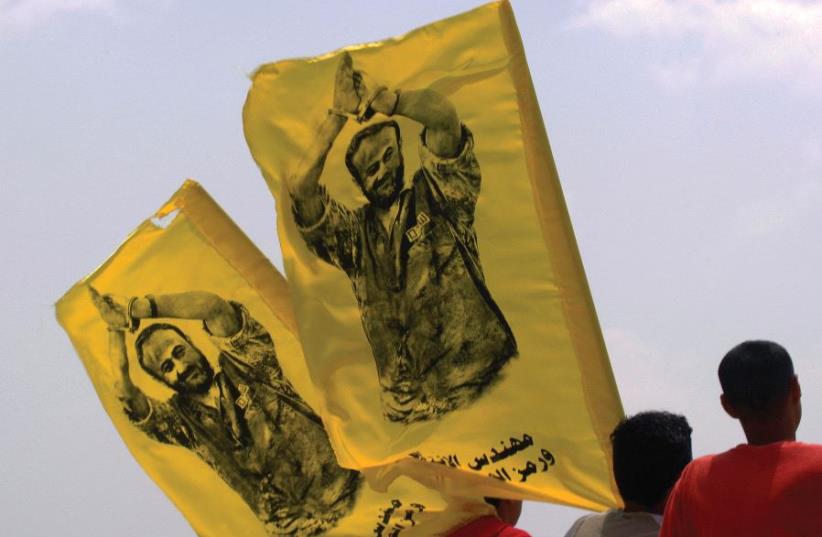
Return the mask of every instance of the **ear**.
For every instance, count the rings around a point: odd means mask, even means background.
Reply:
[[[800,385],[798,380],[798,376],[794,375],[791,381],[790,392],[792,399],[797,400],[801,399],[802,394]]]
[[[723,392],[720,397],[720,401],[723,408],[727,414],[731,417],[735,419],[739,419],[740,415],[737,409],[733,405],[727,398]]]

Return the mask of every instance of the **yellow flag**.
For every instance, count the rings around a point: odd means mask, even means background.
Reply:
[[[189,180],[152,219],[144,221],[106,262],[71,289],[57,304],[57,316],[78,351],[104,407],[133,455],[188,519],[201,537],[330,536],[401,535],[410,537],[442,534],[491,509],[479,499],[447,497],[387,468],[364,473],[339,467],[320,418],[313,408],[319,401],[297,341],[287,285],[276,270],[200,187]]]
[[[263,66],[255,73],[243,114],[247,143],[277,201],[279,234],[310,378],[323,398],[320,407],[342,466],[365,469],[407,457],[437,462],[463,476],[484,477],[476,486],[483,491],[492,476],[508,495],[548,500],[590,508],[603,508],[618,503],[609,465],[609,433],[623,414],[510,5],[500,1],[424,27],[397,38],[352,47],[315,58],[283,61]]]

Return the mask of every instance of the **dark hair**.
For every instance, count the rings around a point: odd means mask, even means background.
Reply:
[[[497,498],[488,497],[484,497],[484,501],[488,504],[492,506],[496,509],[498,509],[501,503],[501,499]]]
[[[650,411],[637,414],[620,422],[611,435],[615,479],[622,498],[635,502],[649,510],[664,499],[684,468],[692,459],[691,436],[692,430],[684,416],[662,411]]]
[[[191,339],[177,326],[167,323],[155,323],[142,330],[136,339],[134,343],[138,361],[142,368],[154,378],[164,382],[162,378],[155,372],[146,366],[144,360],[143,346],[154,333],[161,330],[171,330],[175,332],[193,346]]]
[[[719,379],[726,400],[735,407],[752,412],[759,416],[766,416],[773,410],[774,404],[781,400],[789,392],[794,373],[793,363],[786,349],[780,345],[770,341],[758,340],[754,341],[746,341],[736,346],[725,355],[718,368]]]
[[[362,179],[353,162],[353,158],[363,141],[364,140],[376,134],[385,128],[390,127],[394,129],[399,149],[401,150],[401,136],[399,126],[397,122],[393,120],[389,120],[373,124],[358,131],[352,138],[345,155],[345,163],[349,171],[352,175],[358,185],[362,186]]]

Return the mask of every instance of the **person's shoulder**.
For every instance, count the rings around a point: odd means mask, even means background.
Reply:
[[[742,444],[719,455],[715,455],[714,458],[719,460],[739,458],[754,458],[758,459],[762,458],[785,459],[800,459],[809,463],[818,463],[822,462],[822,445],[807,443],[796,441],[781,441],[763,445],[758,445]]]
[[[606,518],[611,511],[600,513],[593,513],[584,515],[577,519],[565,535],[565,537],[575,537],[596,536],[601,535],[602,527]]]
[[[822,444],[814,444],[798,441],[786,443],[786,447],[793,449],[813,455],[822,455]]]
[[[718,454],[710,454],[698,457],[694,459],[689,463],[686,466],[682,473],[682,476],[688,475],[697,474],[707,469],[715,462],[717,458],[723,458],[729,456],[730,451]]]
[[[822,472],[822,445],[799,442],[789,442],[784,445],[783,449],[788,450],[792,459],[802,462],[806,466],[815,468]]]
[[[533,537],[529,533],[514,527],[508,527],[510,528],[505,528],[502,532],[498,534],[498,537]]]
[[[505,525],[502,530],[498,533],[496,537],[533,537],[525,531],[512,526],[504,522]]]
[[[474,156],[474,140],[472,132],[462,123],[458,148],[455,154],[450,156],[441,156],[437,154],[430,148],[426,145],[425,132],[424,128],[420,135],[420,139],[419,154],[422,168],[437,171],[442,170],[446,170],[455,166],[468,166],[472,164],[476,164]]]
[[[514,527],[493,515],[487,515],[474,520],[450,534],[449,537],[532,537],[529,533]]]
[[[485,515],[471,521],[449,534],[449,537],[490,537],[498,534],[501,530],[504,523],[494,515]]]
[[[690,495],[696,490],[700,488],[698,484],[703,482],[710,474],[711,467],[715,464],[717,460],[725,456],[728,452],[725,453],[705,455],[694,459],[686,465],[676,482],[675,487],[679,495]]]
[[[616,511],[612,509],[607,511],[594,513],[590,513],[579,517],[575,523],[575,525],[580,525],[600,522],[605,520],[612,513]]]

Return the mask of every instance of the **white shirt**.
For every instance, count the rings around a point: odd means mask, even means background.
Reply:
[[[662,517],[651,513],[643,512],[625,512],[621,510],[610,510],[606,512],[588,515],[582,517],[576,521],[564,537],[657,537],[661,527]]]

